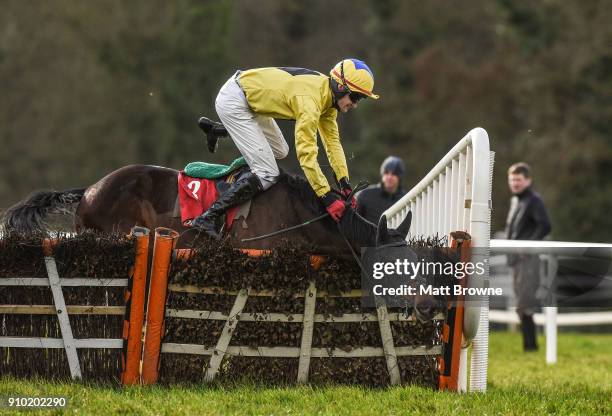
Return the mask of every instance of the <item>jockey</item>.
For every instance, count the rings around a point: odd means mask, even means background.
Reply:
[[[356,59],[344,59],[333,67],[329,77],[316,71],[293,67],[272,67],[238,71],[223,85],[216,99],[216,110],[222,123],[249,166],[252,173],[236,182],[202,215],[193,220],[192,226],[205,231],[214,238],[219,238],[219,224],[225,210],[244,202],[272,186],[278,179],[280,173],[275,159],[283,159],[288,155],[289,147],[274,118],[295,120],[295,142],[297,157],[308,181],[333,219],[339,221],[346,206],[331,189],[317,161],[317,129],[336,178],[340,184],[342,194],[345,198],[352,192],[345,155],[341,144],[336,120],[338,111],[345,113],[356,107],[359,100],[367,97],[378,99],[378,95],[373,93],[374,80],[372,72],[363,61]]]

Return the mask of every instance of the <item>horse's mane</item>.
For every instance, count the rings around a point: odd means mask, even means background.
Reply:
[[[339,226],[330,219],[323,221],[326,228],[333,232],[339,231],[351,240],[358,241],[365,245],[373,246],[375,243],[375,235],[376,225],[367,220],[350,208],[345,211]],[[326,212],[308,181],[304,177],[284,171],[283,170],[276,185],[285,185],[289,193],[298,201],[311,211],[314,217],[318,216]],[[337,191],[332,189],[333,192],[340,193]]]
[[[325,210],[308,181],[304,177],[281,170],[281,173],[278,180],[277,185],[281,184],[285,184],[290,194],[302,202],[304,206],[312,212],[316,216],[323,214]]]

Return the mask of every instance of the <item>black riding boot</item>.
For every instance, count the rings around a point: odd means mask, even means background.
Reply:
[[[537,351],[538,348],[536,334],[536,327],[533,319],[533,315],[521,315],[521,328],[522,332],[523,340],[524,351]]]
[[[216,151],[218,142],[218,138],[225,137],[229,135],[222,123],[211,120],[205,117],[201,117],[198,121],[198,125],[203,131],[206,134],[208,150],[212,153]]]
[[[249,172],[245,177],[232,184],[230,188],[221,195],[210,207],[206,212],[192,221],[192,227],[197,228],[205,232],[212,237],[216,239],[220,238],[221,221],[226,210],[249,200],[263,190],[259,177]]]

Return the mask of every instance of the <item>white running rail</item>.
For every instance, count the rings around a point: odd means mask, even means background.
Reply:
[[[546,275],[542,274],[549,288],[556,276],[558,257],[575,257],[579,258],[585,255],[588,249],[609,249],[608,259],[612,257],[612,244],[584,242],[578,242],[519,240],[492,239],[490,244],[492,256],[489,264],[506,265],[506,254],[528,254],[540,256],[540,262],[547,262]],[[565,313],[558,314],[558,308],[551,305],[543,308],[544,312],[533,314],[536,325],[543,325],[546,339],[546,364],[557,364],[557,338],[559,326],[581,326],[612,325],[612,311],[583,312]],[[490,322],[509,324],[519,324],[519,318],[514,310],[490,310]],[[605,256],[605,250],[601,250],[598,255]]]
[[[494,155],[490,150],[488,134],[483,128],[474,128],[451,149],[421,181],[407,193],[404,197],[385,212],[389,227],[396,228],[406,216],[412,210],[413,222],[408,238],[412,236],[448,236],[451,231],[466,231],[472,236],[472,247],[480,247],[486,249],[474,251],[474,255],[481,257],[487,256],[490,242],[491,190]],[[459,382],[459,391],[467,391],[467,349],[471,342],[472,348],[469,391],[482,392],[486,391],[488,358],[488,299],[484,299],[479,306],[471,302],[472,307],[466,307],[463,325],[465,344],[461,354]],[[488,269],[482,278],[468,280],[468,287],[481,287],[488,281]],[[473,262],[485,260],[472,257]]]

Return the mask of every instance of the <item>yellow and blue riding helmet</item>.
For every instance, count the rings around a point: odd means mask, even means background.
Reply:
[[[330,72],[330,83],[336,101],[345,95],[349,94],[353,102],[357,102],[360,99],[368,97],[378,100],[379,96],[373,93],[374,79],[373,74],[369,67],[362,61],[354,58],[349,58],[341,61],[335,65]]]

